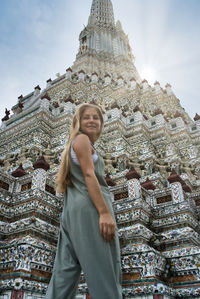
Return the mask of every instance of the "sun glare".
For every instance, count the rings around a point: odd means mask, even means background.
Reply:
[[[142,79],[146,79],[147,80],[149,84],[153,84],[157,79],[156,77],[156,73],[154,69],[150,67],[145,67],[145,69],[144,67],[140,73]]]

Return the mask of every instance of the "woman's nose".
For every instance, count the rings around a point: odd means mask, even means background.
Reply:
[[[92,117],[88,120],[91,122],[95,121],[94,120]]]

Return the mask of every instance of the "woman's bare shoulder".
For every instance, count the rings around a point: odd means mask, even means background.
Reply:
[[[75,149],[80,146],[89,146],[90,144],[90,140],[88,136],[84,134],[81,134],[77,135],[75,139],[73,144],[73,148]]]

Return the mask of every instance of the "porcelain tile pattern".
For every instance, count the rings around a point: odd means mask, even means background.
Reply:
[[[83,102],[91,102],[100,105],[104,112],[105,125],[103,135],[95,146],[105,160],[105,174],[108,174],[116,186],[110,186],[120,239],[123,276],[123,289],[126,298],[136,298],[140,296],[152,298],[153,294],[161,294],[168,298],[200,298],[200,229],[199,224],[200,208],[200,117],[197,113],[193,121],[184,110],[169,84],[162,88],[158,81],[151,87],[146,80],[142,81],[134,63],[134,59],[127,35],[125,34],[119,21],[115,22],[113,6],[110,0],[93,0],[88,24],[81,32],[79,38],[80,44],[76,59],[71,68],[67,68],[66,73],[53,80],[49,79],[43,91],[37,85],[34,91],[27,95],[19,97],[10,117],[5,116],[0,127],[0,291],[7,296],[30,298],[32,293],[37,298],[43,298],[51,275],[56,249],[60,215],[62,210],[63,197],[54,191],[54,180],[67,138],[69,129],[75,109]],[[84,296],[89,292],[82,272],[77,294]],[[40,156],[51,167],[47,170],[46,166],[35,169],[33,165],[38,164]],[[134,168],[141,177],[137,179],[127,175]],[[14,170],[17,176],[13,176]]]

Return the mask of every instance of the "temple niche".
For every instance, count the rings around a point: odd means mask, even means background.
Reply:
[[[53,79],[48,79],[44,91],[38,86],[26,96],[20,95],[11,110],[5,109],[5,114],[0,127],[0,288],[0,298],[40,299],[44,297],[51,275],[55,256],[60,217],[63,204],[63,196],[55,192],[54,183],[63,150],[67,141],[69,129],[75,109],[83,102],[91,102],[100,105],[103,111],[105,124],[103,134],[96,146],[99,153],[103,156],[105,164],[105,177],[110,190],[118,227],[121,248],[122,284],[125,298],[145,299],[162,298],[168,299],[183,298],[200,298],[200,240],[199,225],[200,203],[200,117],[198,112],[192,120],[184,110],[169,83],[163,89],[158,81],[152,86],[140,75],[134,64],[134,56],[127,37],[119,21],[115,22],[113,6],[111,0],[93,0],[87,26],[81,32],[79,38],[80,45],[76,58],[71,67],[67,67],[65,73]],[[89,293],[84,274],[82,272],[77,292],[77,299],[89,299]]]

